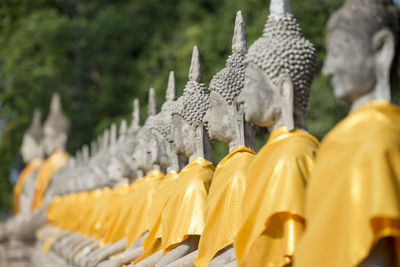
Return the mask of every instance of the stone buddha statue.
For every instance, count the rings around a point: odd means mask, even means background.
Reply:
[[[327,56],[324,64],[323,73],[331,77],[335,97],[351,103],[351,111],[348,116],[332,129],[323,140],[318,154],[315,168],[312,172],[307,194],[306,213],[307,219],[307,229],[295,255],[295,266],[400,266],[400,215],[399,198],[400,170],[398,165],[400,141],[400,110],[396,104],[399,52],[399,10],[392,0],[347,0],[342,7],[331,16],[328,25]]]
[[[59,94],[55,93],[53,96],[51,101],[50,112],[44,124],[44,137],[43,141],[45,152],[48,156],[46,160],[38,173],[37,179],[35,183],[35,194],[32,205],[32,208],[37,209],[43,204],[43,199],[54,173],[65,166],[68,160],[69,155],[65,152],[67,141],[68,133],[70,129],[70,123],[68,118],[63,113]]]
[[[242,202],[243,210],[241,224],[234,243],[237,260],[240,266],[283,266],[291,263],[293,254],[296,248],[297,242],[304,230],[305,225],[304,204],[304,197],[308,179],[314,164],[314,160],[318,147],[318,140],[305,131],[305,117],[311,84],[313,79],[316,55],[314,46],[302,36],[300,28],[295,17],[290,13],[289,0],[271,0],[270,14],[264,28],[263,35],[250,46],[246,57],[245,84],[238,101],[244,104],[245,119],[258,126],[269,128],[270,136],[268,141],[259,152],[253,161],[247,181],[245,194]]]
[[[192,59],[189,74],[189,80],[185,88],[182,96],[178,98],[173,107],[171,135],[176,153],[183,155],[189,159],[189,164],[180,171],[179,176],[176,180],[173,191],[169,197],[168,202],[162,211],[161,230],[162,239],[161,242],[161,248],[164,254],[155,266],[166,266],[197,249],[199,239],[204,227],[204,210],[209,187],[213,174],[214,168],[209,160],[211,159],[211,143],[206,129],[203,123],[203,118],[209,106],[209,97],[205,85],[201,82],[202,78],[201,69],[200,56],[196,45],[193,50]]]
[[[225,67],[213,77],[209,86],[210,94],[210,106],[203,120],[207,126],[210,137],[228,144],[230,152],[216,167],[206,205],[207,215],[203,232],[201,236],[198,250],[177,262],[176,266],[188,266],[189,260],[193,263],[194,257],[196,266],[221,266],[235,260],[235,253],[233,247],[234,237],[240,226],[242,200],[245,190],[249,167],[255,156],[255,152],[251,149],[254,145],[254,128],[245,120],[242,104],[237,102],[238,97],[244,86],[245,66],[245,56],[247,52],[245,24],[240,10],[236,17],[235,28],[232,43],[232,54],[227,60]]]
[[[41,113],[39,109],[36,109],[30,126],[23,137],[21,148],[21,153],[23,160],[27,165],[22,172],[14,188],[14,208],[16,212],[29,212],[31,209],[32,201],[34,190],[34,185],[37,171],[42,164],[44,156],[44,151],[42,142],[43,136],[43,130],[41,120]]]
[[[43,131],[41,123],[41,115],[40,110],[36,109],[30,126],[24,134],[21,147],[21,154],[24,161],[27,165],[23,170],[14,188],[14,209],[17,214],[11,217],[5,222],[1,224],[2,231],[1,235],[3,239],[7,237],[9,242],[4,243],[4,265],[19,264],[28,264],[31,253],[31,250],[33,239],[32,235],[24,236],[26,230],[30,230],[23,223],[26,219],[30,217],[32,200],[34,189],[34,185],[38,169],[41,167],[44,154],[42,142],[43,136]],[[24,226],[24,229],[19,229],[15,227],[16,223],[19,226]]]

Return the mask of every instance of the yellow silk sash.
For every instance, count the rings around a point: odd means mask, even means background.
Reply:
[[[143,242],[143,246],[145,251],[139,258],[135,260],[135,264],[150,255],[151,255],[161,249],[161,218],[162,212],[167,203],[169,197],[174,191],[176,180],[179,176],[178,172],[172,171],[165,176],[157,189],[156,193],[149,211],[149,222],[150,228],[149,232],[147,236]]]
[[[246,258],[251,258],[252,266],[281,266],[290,261],[298,237],[301,233],[304,226],[300,227],[287,227],[287,225],[297,225],[297,221],[304,224],[304,206],[305,190],[310,173],[314,165],[314,160],[318,147],[318,140],[303,130],[296,130],[289,132],[284,126],[272,132],[268,141],[257,155],[252,164],[243,201],[242,223],[234,243],[237,259],[241,266],[248,266]],[[252,246],[257,240],[258,246]]]
[[[203,233],[200,239],[198,254],[195,263],[197,267],[205,267],[219,251],[233,243],[235,235],[240,227],[242,211],[242,202],[245,190],[250,165],[254,159],[256,153],[249,148],[242,146],[238,146],[218,164],[215,171],[207,200],[206,213],[206,220]]]
[[[32,206],[33,210],[39,208],[42,204],[44,195],[52,178],[57,171],[65,166],[70,156],[65,152],[58,151],[49,156],[43,163],[38,173],[37,178],[35,184],[35,191]]]
[[[155,170],[141,179],[144,179],[144,183],[137,189],[137,194],[135,194],[128,204],[132,207],[130,210],[129,221],[125,228],[126,237],[128,238],[127,246],[129,247],[133,245],[135,241],[141,237],[150,228],[149,223],[149,210],[151,206],[154,195],[164,175],[161,171]]]
[[[28,178],[30,174],[31,174],[39,168],[40,168],[43,162],[43,160],[39,159],[34,159],[27,165],[21,173],[16,184],[14,188],[14,211],[18,213],[20,209],[19,204],[19,198],[27,178]]]
[[[168,202],[163,211],[161,224],[162,230],[162,248],[164,253],[175,247],[185,240],[189,235],[201,235],[203,231],[205,219],[205,214],[204,214],[209,187],[214,173],[214,167],[212,163],[202,158],[197,158],[189,163],[186,167],[182,169],[177,180],[173,191],[168,200]]]
[[[307,193],[306,210],[307,228],[295,254],[295,266],[302,267],[319,266],[332,267],[336,266],[347,267],[359,265],[369,254],[375,242],[384,237],[393,237],[397,239],[397,252],[400,257],[400,108],[386,102],[372,101],[352,113],[335,127],[326,137],[323,141],[316,162],[316,166],[311,176]]]

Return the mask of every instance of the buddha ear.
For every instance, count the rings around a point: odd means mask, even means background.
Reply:
[[[377,73],[377,89],[376,96],[378,100],[383,100],[390,101],[391,90],[390,89],[390,77],[391,67],[393,63],[395,47],[395,42],[394,38],[393,33],[386,29],[382,29],[375,34],[372,39],[372,47],[374,51],[375,62]]]
[[[282,106],[282,117],[284,125],[287,127],[288,131],[292,131],[295,127],[294,122],[294,111],[293,113],[294,105],[294,86],[291,77],[287,74],[283,74],[279,81],[280,97],[280,98]]]
[[[194,134],[195,134],[194,136],[197,141],[201,141],[203,137],[203,123],[200,121],[196,121],[193,126]]]

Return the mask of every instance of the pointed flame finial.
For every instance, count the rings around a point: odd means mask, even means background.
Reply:
[[[189,80],[192,81],[196,82],[201,83],[202,79],[201,62],[199,53],[197,45],[195,45],[193,49],[192,55],[191,64],[189,72]]]
[[[148,109],[147,113],[148,117],[151,116],[153,116],[157,114],[157,109],[156,94],[154,88],[150,88],[149,93],[148,105]]]
[[[274,18],[276,20],[278,20],[287,14],[290,14],[291,12],[290,8],[290,4],[289,0],[271,0],[270,5],[270,16]]]
[[[96,155],[94,154],[97,154],[97,145],[96,141],[92,141],[90,145],[90,158],[92,158]]]
[[[110,143],[110,134],[109,129],[106,129],[104,132],[103,137],[103,141],[102,139],[103,143],[102,148],[103,150],[107,149]]]
[[[140,124],[140,103],[138,99],[134,99],[133,104],[132,123],[132,125],[137,126],[141,125]]]
[[[166,100],[168,101],[172,101],[176,100],[177,96],[177,91],[175,81],[174,71],[171,71],[169,74],[168,85],[166,95]]]
[[[83,145],[82,150],[82,158],[83,164],[87,165],[86,164],[88,163],[89,159],[89,149],[88,145],[84,144],[86,145]]]
[[[110,143],[111,145],[115,145],[117,141],[117,127],[115,123],[112,123],[110,129]]]
[[[127,123],[125,119],[123,119],[120,124],[119,133],[119,138],[124,137],[126,135],[127,131]]]
[[[246,32],[245,27],[245,23],[241,11],[238,11],[236,15],[235,25],[233,38],[232,41],[232,52],[238,52],[236,53],[246,54],[247,50]]]
[[[50,107],[50,112],[57,112],[61,110],[62,109],[61,104],[60,96],[59,93],[54,93],[52,96]]]

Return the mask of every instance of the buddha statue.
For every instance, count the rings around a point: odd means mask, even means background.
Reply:
[[[399,191],[400,177],[399,159],[400,129],[400,110],[396,104],[399,52],[399,11],[392,0],[347,0],[340,9],[331,16],[328,25],[327,54],[322,73],[331,77],[335,97],[350,102],[351,110],[347,117],[336,125],[323,140],[317,157],[315,168],[312,172],[308,189],[306,206],[307,228],[295,255],[295,266],[369,266],[400,266],[400,195]]]
[[[197,249],[199,238],[202,233],[204,226],[204,211],[209,188],[214,171],[213,165],[209,161],[211,158],[211,143],[206,129],[203,123],[203,118],[209,106],[209,97],[205,85],[201,82],[202,78],[200,58],[197,46],[193,49],[192,59],[189,74],[189,80],[184,90],[183,95],[178,98],[173,107],[172,114],[172,125],[170,137],[173,141],[176,153],[189,158],[189,164],[181,170],[174,186],[173,191],[170,195],[167,203],[162,212],[161,221],[161,248],[164,254],[155,266],[166,266]]]
[[[49,183],[55,172],[61,168],[64,167],[68,159],[68,155],[63,150],[66,143],[66,138],[60,136],[67,136],[67,132],[69,128],[69,124],[68,120],[62,112],[59,94],[52,95],[53,96],[50,108],[50,113],[48,119],[45,121],[43,131],[44,135],[43,139],[44,151],[47,154],[52,154],[42,164],[37,173],[37,177],[35,180],[34,192],[33,199],[29,201],[35,210],[19,214],[8,220],[6,228],[10,239],[19,240],[35,240],[35,231],[46,223],[46,207],[41,205]],[[49,141],[54,139],[54,142]]]
[[[45,152],[48,156],[48,157],[39,171],[37,179],[35,183],[35,193],[32,205],[32,209],[37,209],[42,206],[44,196],[47,190],[49,184],[55,172],[62,168],[66,165],[69,155],[65,152],[67,141],[68,133],[70,129],[70,123],[68,118],[63,113],[59,94],[55,93],[53,96],[51,101],[50,112],[44,124],[44,137],[43,141]]]
[[[268,141],[259,152],[253,161],[247,181],[245,194],[242,202],[243,210],[241,224],[234,243],[237,260],[240,266],[282,266],[290,264],[299,239],[304,231],[305,223],[304,204],[305,191],[310,173],[314,165],[314,160],[318,147],[318,140],[305,131],[305,117],[310,89],[315,69],[315,63],[316,55],[314,46],[301,35],[301,31],[294,16],[290,13],[289,0],[271,0],[270,14],[264,28],[263,35],[253,43],[249,49],[246,57],[245,84],[238,101],[243,103],[245,118],[249,122],[261,127],[267,127],[270,132],[270,136]]]
[[[236,101],[244,86],[245,66],[245,56],[247,52],[245,24],[240,10],[236,17],[235,28],[232,43],[232,54],[227,60],[225,67],[213,77],[209,86],[210,94],[210,106],[203,120],[208,127],[208,131],[211,138],[228,144],[230,153],[216,167],[209,193],[206,206],[207,215],[203,232],[201,236],[198,250],[176,262],[174,266],[186,266],[196,258],[194,262],[196,266],[221,266],[235,260],[235,253],[233,247],[234,237],[240,226],[242,199],[244,195],[249,168],[255,156],[255,152],[250,148],[254,148],[254,128],[245,120],[242,105]]]
[[[21,147],[21,153],[23,160],[27,165],[22,172],[14,188],[14,210],[17,212],[29,212],[31,209],[32,200],[36,175],[38,170],[42,164],[44,156],[43,143],[42,145],[43,134],[43,130],[41,122],[41,113],[39,109],[36,109],[30,126],[24,135]]]
[[[37,171],[41,167],[44,154],[42,145],[43,131],[41,123],[41,115],[40,110],[36,109],[30,126],[24,134],[20,151],[24,162],[27,164],[21,173],[14,188],[14,209],[16,214],[8,219],[5,223],[1,225],[2,229],[2,239],[8,238],[7,242],[3,243],[4,247],[4,253],[2,257],[5,262],[3,264],[8,266],[14,264],[28,264],[30,258],[33,241],[32,235],[24,236],[25,231],[18,231],[21,230],[14,227],[15,224],[21,222],[21,219],[28,218],[31,213],[31,205]],[[28,230],[26,226],[24,230]]]

